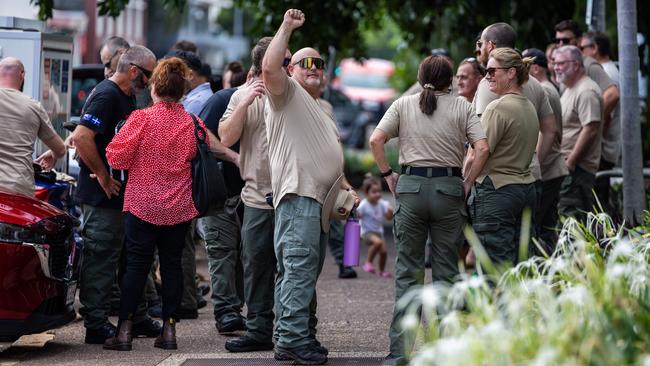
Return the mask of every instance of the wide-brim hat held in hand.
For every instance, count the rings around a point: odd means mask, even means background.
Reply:
[[[341,183],[345,175],[341,175],[334,183],[327,194],[323,203],[321,213],[321,223],[322,229],[325,233],[329,232],[330,224],[330,220],[343,220],[347,219],[351,211],[354,207],[355,199],[351,192],[341,188]]]

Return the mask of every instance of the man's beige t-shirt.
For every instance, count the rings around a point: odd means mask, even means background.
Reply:
[[[603,105],[602,101],[601,90],[595,82],[585,75],[571,88],[566,87],[561,97],[563,125],[562,151],[565,156],[569,155],[575,146],[582,128],[590,123],[595,122],[599,122],[598,134],[591,142],[590,146],[577,165],[594,175],[597,171],[600,164],[602,120]]]
[[[507,94],[488,105],[481,117],[481,123],[486,133],[490,151],[490,155],[483,170],[477,179],[479,183],[483,182],[486,176],[490,177],[496,190],[508,184],[526,184],[533,183],[536,179],[531,175],[530,166],[534,154],[539,132],[539,124],[534,106],[529,99],[521,95]]]
[[[258,97],[248,106],[240,140],[239,162],[241,178],[246,182],[241,192],[241,198],[245,205],[260,209],[272,209],[266,201],[265,195],[272,192],[268,151],[268,144],[265,121],[265,106],[266,96]],[[221,122],[230,117],[249,91],[249,86],[243,86],[233,93],[227,108],[220,121]]]
[[[464,145],[468,141],[472,144],[478,140],[487,138],[480,124],[480,119],[476,115],[470,103],[461,97],[456,97],[449,94],[442,94],[437,97],[437,107],[432,115],[426,115],[420,110],[419,103],[420,94],[415,94],[397,99],[386,112],[376,128],[385,132],[389,138],[398,137],[400,146],[399,163],[403,166],[426,167],[461,167],[465,153]]]
[[[540,82],[546,93],[555,118],[557,131],[550,151],[545,162],[541,162],[542,180],[546,181],[563,176],[568,175],[568,170],[566,167],[565,158],[561,151],[562,131],[562,109],[559,92],[553,84],[547,80]]]
[[[586,57],[583,59],[583,63],[587,76],[595,82],[601,90],[601,92],[612,86],[616,86],[616,83],[609,76],[604,69],[594,58],[590,57]]]
[[[548,98],[541,85],[536,79],[530,77],[527,82],[522,85],[522,89],[523,95],[529,99],[535,108],[538,122],[545,117],[553,114]],[[473,102],[477,114],[481,116],[484,111],[491,102],[499,98],[499,96],[489,90],[488,81],[484,77],[479,84]],[[531,162],[531,172],[536,180],[541,180],[542,176],[539,162],[535,154]]]
[[[285,91],[280,95],[274,95],[267,89],[268,100],[266,125],[274,202],[276,207],[287,193],[312,198],[322,204],[328,191],[343,171],[343,152],[340,145],[338,132],[333,116],[296,81],[288,76]]]
[[[47,140],[56,135],[46,112],[38,102],[23,94],[17,90],[8,88],[0,88],[0,188],[30,196],[34,196],[34,173],[32,165],[34,146],[36,139]]]
[[[621,139],[620,112],[620,101],[616,106],[611,114],[611,119],[609,127],[605,135],[602,140],[601,155],[602,159],[608,162],[616,164],[620,158],[622,144]],[[614,62],[610,61],[600,65],[614,83],[618,88],[620,80],[620,76],[617,68]],[[603,87],[599,83],[599,87],[604,91]]]

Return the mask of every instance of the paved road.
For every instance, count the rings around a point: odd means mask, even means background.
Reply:
[[[394,289],[393,280],[366,273],[357,268],[359,278],[348,280],[337,279],[338,269],[329,254],[318,284],[318,315],[319,319],[318,338],[330,351],[330,358],[343,357],[384,357],[388,348],[388,328],[392,312]],[[133,352],[104,351],[100,345],[87,345],[83,343],[84,329],[81,320],[56,330],[54,339],[40,348],[11,347],[0,354],[0,366],[17,365],[172,365],[181,365],[186,359],[205,358],[261,357],[272,358],[272,351],[246,354],[233,354],[226,351],[223,346],[228,337],[218,335],[214,325],[211,304],[199,311],[199,318],[195,320],[184,320],[177,325],[179,349],[172,352],[153,348],[153,339],[140,338],[134,341]],[[207,274],[204,251],[199,250],[198,272]],[[389,251],[388,270],[392,271],[394,263],[394,246],[389,238]],[[366,258],[364,249],[361,257]]]

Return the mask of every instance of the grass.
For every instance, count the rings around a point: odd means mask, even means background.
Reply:
[[[551,256],[529,258],[510,268],[499,268],[491,263],[473,231],[467,227],[466,235],[479,261],[476,275],[464,275],[453,285],[435,284],[411,291],[397,305],[406,307],[407,311],[402,323],[410,349],[418,338],[422,340],[410,355],[412,365],[650,365],[650,213],[646,212],[644,225],[631,230],[616,226],[608,215],[590,213],[584,225],[571,218],[564,221],[555,252]],[[522,240],[521,247],[528,247],[528,238]],[[526,250],[522,248],[519,254],[525,258]]]

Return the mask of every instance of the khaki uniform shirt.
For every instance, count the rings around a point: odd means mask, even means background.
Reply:
[[[617,163],[619,159],[621,151],[621,144],[620,107],[620,101],[614,109],[611,116],[610,126],[602,141],[602,150],[601,155],[603,159],[611,163]],[[616,85],[619,86],[619,72],[614,62],[610,61],[601,65],[604,70]]]
[[[386,112],[377,127],[386,133],[389,138],[398,137],[400,149],[399,164],[417,167],[461,167],[465,153],[465,142],[473,143],[486,137],[479,120],[470,103],[461,97],[445,94],[437,96],[437,107],[432,115],[426,115],[420,110],[419,103],[420,94],[398,98]]]
[[[536,179],[531,175],[530,166],[534,154],[539,132],[539,124],[534,106],[525,96],[510,94],[506,94],[488,105],[481,118],[481,123],[486,133],[490,151],[490,155],[483,170],[477,179],[478,183],[482,183],[486,176],[490,177],[496,190],[508,184],[526,184],[533,183]]]
[[[546,161],[541,164],[542,180],[546,181],[563,176],[568,175],[568,169],[566,168],[565,157],[562,153],[561,149],[562,133],[562,109],[559,92],[553,84],[550,81],[546,80],[541,82],[540,83],[546,93],[555,117],[557,132]]]
[[[533,105],[536,111],[538,121],[549,115],[553,114],[551,107],[545,92],[538,81],[532,77],[529,77],[528,81],[522,85],[523,95],[529,99]],[[487,105],[500,97],[489,90],[487,78],[483,78],[479,84],[473,102],[477,114],[481,116]],[[531,172],[536,180],[542,180],[542,175],[539,162],[535,154],[531,162]]]
[[[413,85],[408,88],[402,95],[403,96],[407,96],[417,94],[424,90],[423,89],[422,85],[420,85],[420,83],[416,81]],[[458,90],[458,83],[457,78],[453,77],[452,81],[450,94],[454,96],[457,96]]]
[[[268,142],[266,133],[265,114],[265,107],[266,96],[256,98],[248,107],[240,140],[239,163],[241,176],[245,183],[241,193],[241,200],[248,206],[260,209],[272,209],[266,201],[265,195],[272,192],[268,151]],[[227,108],[219,122],[229,118],[248,92],[248,87],[244,86],[233,93]]]
[[[602,117],[603,105],[602,101],[601,90],[595,82],[586,76],[580,80],[571,88],[566,88],[561,97],[563,124],[562,151],[565,156],[568,156],[575,146],[579,135],[583,127],[593,122],[602,122]],[[593,174],[597,172],[600,162],[601,144],[601,135],[602,123],[599,123],[599,132],[587,151],[577,165],[583,169]]]
[[[56,135],[46,112],[39,103],[17,90],[8,88],[0,88],[0,188],[30,196],[34,196],[34,171],[32,166],[34,147],[37,138],[41,140],[47,140]]]
[[[343,171],[343,152],[340,145],[338,131],[332,114],[324,109],[319,101],[315,99],[293,78],[287,78],[285,91],[280,95],[274,95],[267,90],[267,115],[266,124],[274,201],[276,207],[286,194],[293,194],[312,198],[322,204],[328,191]]]

